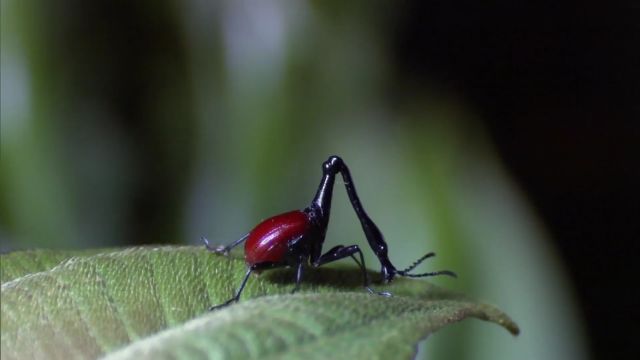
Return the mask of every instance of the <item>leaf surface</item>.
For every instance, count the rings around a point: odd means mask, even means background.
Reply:
[[[391,298],[371,295],[362,289],[361,273],[355,268],[307,269],[303,286],[299,294],[291,295],[293,273],[288,269],[270,271],[250,279],[240,304],[213,312],[206,311],[210,305],[221,303],[232,295],[244,275],[244,263],[240,259],[215,255],[199,247],[139,247],[87,256],[57,253],[44,262],[40,253],[38,260],[41,264],[62,261],[50,269],[16,277],[18,264],[22,269],[30,268],[22,257],[10,254],[2,256],[2,276],[13,279],[2,283],[2,358],[94,358],[105,355],[111,358],[191,358],[195,356],[219,358],[325,358],[329,357],[360,358],[411,358],[418,342],[446,324],[473,317],[496,322],[516,335],[519,329],[506,315],[494,307],[476,302],[423,281],[399,279],[391,285],[377,288],[395,293]]]

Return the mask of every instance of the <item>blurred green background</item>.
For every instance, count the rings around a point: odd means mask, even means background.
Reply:
[[[494,65],[481,56],[494,50],[477,45],[479,60],[456,51],[462,37],[483,38],[464,22],[475,16],[446,6],[449,17],[426,16],[438,25],[421,31],[420,7],[410,2],[358,1],[349,2],[291,1],[85,1],[1,0],[1,74],[0,248],[4,251],[25,248],[80,248],[149,243],[197,244],[203,234],[216,243],[232,242],[265,217],[308,205],[320,180],[322,162],[332,153],[342,156],[350,168],[365,208],[384,233],[390,245],[392,259],[401,266],[415,260],[415,254],[436,251],[439,256],[423,267],[431,270],[454,269],[460,279],[437,278],[432,281],[499,305],[519,323],[523,333],[515,339],[499,328],[475,321],[454,325],[434,335],[421,349],[420,356],[439,359],[583,359],[589,356],[583,321],[567,277],[546,231],[505,168],[487,128],[486,114],[470,101],[452,73],[446,71],[444,51],[480,75]],[[366,243],[339,181],[326,245]],[[376,259],[367,251],[369,268],[377,268]],[[419,42],[436,42],[436,47],[418,47]],[[479,89],[490,97],[494,88]]]

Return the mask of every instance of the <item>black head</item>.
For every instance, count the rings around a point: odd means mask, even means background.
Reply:
[[[338,156],[332,155],[323,163],[323,173],[326,174],[332,174],[334,175],[341,171],[344,167],[344,163],[342,159]]]

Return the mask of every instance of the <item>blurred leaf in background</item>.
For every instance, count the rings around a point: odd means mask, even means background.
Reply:
[[[332,154],[341,155],[350,167],[364,206],[385,234],[395,263],[408,265],[418,252],[437,251],[438,257],[425,266],[431,269],[454,268],[460,280],[438,279],[434,281],[498,304],[522,326],[522,336],[515,341],[501,331],[465,323],[451,327],[434,336],[423,352],[436,358],[469,359],[581,359],[587,358],[582,326],[574,307],[571,290],[545,232],[499,162],[478,117],[459,95],[439,83],[412,83],[398,76],[393,59],[393,31],[404,8],[386,2],[230,1],[149,1],[132,4],[126,1],[2,1],[2,118],[0,180],[1,250],[38,247],[79,248],[141,243],[197,243],[202,234],[222,244],[236,239],[265,217],[308,205],[320,178],[322,161]],[[327,246],[365,242],[343,190],[336,190]],[[367,262],[373,270],[377,261],[369,252]]]

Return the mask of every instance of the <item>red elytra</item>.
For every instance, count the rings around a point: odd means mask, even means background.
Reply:
[[[270,262],[277,263],[283,261],[288,248],[288,242],[304,234],[310,226],[308,215],[301,210],[296,210],[271,217],[265,220],[260,223],[250,232],[245,244],[245,261],[249,266],[260,263]]]

